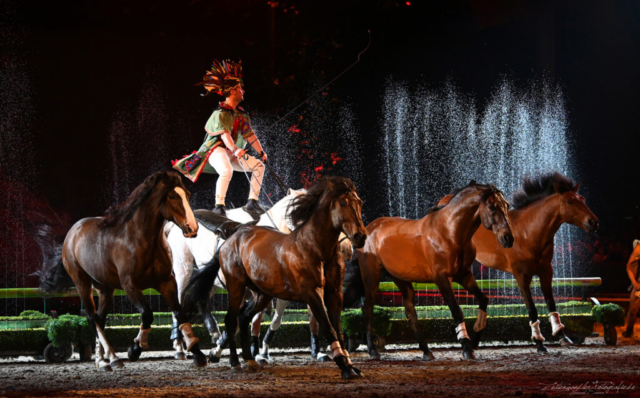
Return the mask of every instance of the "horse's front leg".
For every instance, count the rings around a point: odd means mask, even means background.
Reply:
[[[541,265],[539,275],[540,285],[549,313],[549,319],[552,326],[552,335],[555,336],[561,333],[562,339],[561,345],[573,345],[572,340],[564,333],[564,325],[561,323],[559,314],[557,310],[552,288],[553,270],[551,263]]]
[[[473,332],[471,335],[471,341],[474,349],[478,347],[483,329],[486,327],[488,298],[482,291],[477,284],[477,282],[471,271],[470,267],[466,267],[460,269],[454,280],[456,282],[463,286],[469,293],[473,294],[479,304],[477,320],[474,325]]]
[[[205,356],[199,348],[198,339],[194,334],[190,324],[186,322],[186,316],[182,307],[178,299],[178,292],[176,280],[173,276],[171,276],[158,286],[157,289],[167,303],[178,323],[178,328],[182,335],[187,351],[192,353],[194,357],[194,364],[198,367],[202,367],[207,365],[207,361]],[[153,319],[152,314],[150,319]],[[143,319],[143,326],[144,324],[144,317]]]
[[[345,379],[350,379],[360,377],[362,377],[362,374],[356,371],[353,367],[349,359],[345,354],[339,341],[338,336],[329,319],[322,296],[324,295],[320,287],[308,294],[306,301],[319,324],[321,329],[325,335],[326,339],[331,343],[331,347],[333,359],[341,370],[342,377]]]
[[[463,313],[456,299],[448,275],[441,274],[436,277],[434,281],[438,288],[445,302],[450,309],[453,318],[457,326],[455,329],[458,341],[461,343],[463,350],[463,359],[475,359],[471,342],[466,330]]]
[[[538,353],[545,354],[549,352],[544,343],[544,338],[541,333],[540,329],[537,309],[532,297],[530,285],[531,285],[532,276],[525,274],[514,273],[514,276],[518,284],[521,294],[525,300],[525,304],[527,308],[530,321],[529,323],[532,331],[532,340],[537,346]]]
[[[415,291],[411,282],[404,281],[394,278],[394,282],[398,287],[403,297],[403,304],[405,308],[405,314],[410,324],[420,348],[423,352],[423,360],[428,361],[433,360],[434,356],[428,345],[428,339],[422,333],[419,328],[415,306]]]

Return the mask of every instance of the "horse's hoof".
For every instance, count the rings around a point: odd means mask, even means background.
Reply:
[[[230,367],[231,371],[236,372],[242,372],[242,368],[239,364],[235,366],[232,366]]]
[[[129,347],[128,352],[128,357],[131,362],[133,362],[137,361],[140,357],[142,352],[142,348],[140,347],[138,343],[134,345]]]
[[[463,358],[466,360],[475,360],[476,358],[474,353],[472,352],[474,351],[469,351],[465,350],[464,352],[463,350]]]
[[[318,354],[318,355],[316,358],[317,361],[320,362],[332,362],[332,359],[328,356],[330,355],[322,354]]]
[[[370,352],[369,355],[371,360],[380,360],[380,354],[376,351],[372,351],[374,352]]]
[[[549,351],[545,345],[541,344],[537,347],[537,353],[542,354],[549,354]]]
[[[219,363],[220,361],[220,357],[215,354],[213,350],[211,350],[208,355],[209,361],[211,363]]]
[[[623,332],[621,335],[626,338],[629,338],[633,336],[633,333],[634,332],[626,330],[628,331]]]
[[[178,360],[186,360],[187,358],[186,354],[183,352],[177,352],[174,354],[174,358]]]
[[[99,364],[98,367],[99,371],[102,371],[111,372],[112,370],[111,366],[109,364],[101,366]]]
[[[423,355],[422,360],[425,361],[431,361],[435,360],[434,354],[430,351],[426,351],[428,352],[424,352]]]
[[[193,362],[196,367],[204,367],[208,365],[207,358],[202,352],[198,352],[193,354]]]
[[[361,378],[364,377],[362,373],[359,369],[352,366],[351,365],[351,370],[359,377]]]
[[[561,346],[571,346],[575,345],[572,340],[568,337],[567,336],[563,336],[561,339]]]
[[[124,366],[124,364],[122,360],[118,358],[110,363],[110,366],[113,368],[123,368]]]
[[[253,360],[248,360],[247,362],[247,366],[246,366],[248,371],[254,372],[260,369],[261,365],[260,367],[259,363]]]
[[[352,367],[348,367],[348,368],[342,370],[341,373],[343,379],[348,380],[358,378],[360,377],[354,370]]]
[[[263,365],[268,364],[271,358],[267,355],[268,356],[263,356],[262,354],[258,354],[255,358],[256,361],[259,365]]]

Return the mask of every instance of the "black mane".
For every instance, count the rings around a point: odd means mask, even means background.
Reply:
[[[287,212],[292,223],[298,228],[310,219],[314,213],[321,205],[334,200],[341,195],[347,192],[356,190],[356,187],[350,179],[343,177],[323,177],[314,183],[314,185],[304,194],[295,197],[288,207]]]
[[[513,209],[519,209],[525,207],[539,200],[557,193],[561,194],[572,190],[575,185],[574,181],[570,178],[556,171],[544,174],[537,177],[525,177],[523,180],[522,188],[513,194],[512,199]]]
[[[164,186],[158,195],[163,195],[176,187],[180,187],[186,190],[178,173],[165,171],[163,172],[157,172],[148,177],[138,186],[134,190],[128,198],[120,204],[112,206],[105,212],[104,217],[100,222],[100,227],[112,227],[124,224],[131,219],[143,202],[150,198],[157,184],[164,181]]]

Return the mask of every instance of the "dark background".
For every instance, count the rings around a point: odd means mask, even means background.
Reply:
[[[576,180],[581,180],[588,205],[600,217],[601,229],[597,237],[585,237],[597,252],[600,246],[616,251],[615,291],[628,286],[621,264],[638,234],[639,187],[634,178],[640,141],[638,133],[638,75],[640,47],[640,4],[633,1],[542,1],[532,2],[499,0],[431,1],[288,1],[274,2],[249,0],[152,2],[146,1],[0,1],[1,131],[0,170],[4,228],[1,239],[4,287],[34,286],[34,280],[24,276],[35,269],[40,259],[32,238],[32,225],[56,213],[64,223],[102,213],[107,207],[124,199],[133,187],[154,171],[170,167],[170,161],[196,149],[203,137],[202,127],[219,98],[199,96],[203,88],[194,86],[214,59],[243,60],[247,92],[244,107],[259,111],[263,120],[273,122],[352,64],[372,33],[371,45],[360,62],[321,94],[352,102],[358,120],[365,171],[360,189],[367,221],[383,215],[384,205],[379,199],[380,103],[385,81],[390,75],[412,82],[440,84],[451,77],[463,91],[473,93],[480,103],[489,97],[501,75],[523,82],[547,77],[562,87],[567,103],[570,133],[577,161]],[[213,194],[215,177],[205,176],[192,188],[196,207],[207,205]],[[275,138],[294,124],[301,111],[271,130],[257,133]],[[594,272],[607,276],[606,264]],[[242,185],[237,174],[231,191]],[[123,180],[114,181],[114,167]],[[118,157],[125,150],[135,156]],[[16,278],[12,269],[24,275]]]

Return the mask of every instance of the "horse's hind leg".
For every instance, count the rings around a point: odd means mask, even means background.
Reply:
[[[469,293],[473,294],[479,304],[477,319],[473,329],[473,333],[471,335],[471,342],[474,349],[478,347],[480,342],[481,334],[486,325],[488,298],[482,291],[477,284],[475,278],[471,272],[470,268],[464,268],[459,271],[454,280],[465,288]]]
[[[256,357],[257,363],[262,364],[266,363],[271,359],[269,355],[269,347],[272,343],[277,331],[280,327],[285,310],[288,304],[288,301],[280,299],[276,299],[276,306],[274,310],[274,315],[272,318],[270,326],[265,335],[262,343],[262,347],[259,354]]]
[[[404,281],[393,278],[394,282],[398,287],[403,297],[403,304],[405,308],[405,314],[408,320],[409,321],[415,337],[419,344],[419,348],[423,351],[423,360],[429,361],[434,359],[434,356],[428,345],[428,340],[422,333],[419,328],[415,306],[415,291],[411,282]]]
[[[177,292],[177,285],[174,278],[170,277],[163,283],[157,289],[163,297],[167,303],[177,321],[188,351],[193,354],[194,365],[198,367],[202,367],[207,365],[206,357],[201,351],[198,344],[198,338],[194,336],[192,329],[190,324],[186,322],[186,316],[182,307],[179,302]],[[143,317],[143,326],[147,326],[144,323],[144,314]],[[145,299],[144,304],[148,307]],[[151,320],[153,319],[153,315],[151,313]],[[148,327],[150,330],[150,321]]]
[[[457,340],[461,343],[463,350],[463,359],[475,359],[472,345],[466,330],[463,313],[456,299],[448,276],[442,274],[435,278],[435,282],[445,302],[448,306],[450,310],[456,326],[455,330],[457,334]]]
[[[248,302],[243,308],[238,318],[239,323],[242,348],[242,353],[243,359],[247,362],[249,370],[253,370],[258,367],[258,363],[254,359],[253,353],[251,349],[251,343],[248,332],[249,324],[255,315],[261,313],[267,306],[273,297],[260,293],[254,302]]]
[[[106,325],[106,321],[108,314],[113,307],[113,295],[114,289],[103,286],[95,286],[98,288],[99,298],[99,303],[96,322],[103,331]],[[122,360],[116,357],[115,359],[111,360],[110,365],[112,367],[124,367]]]

